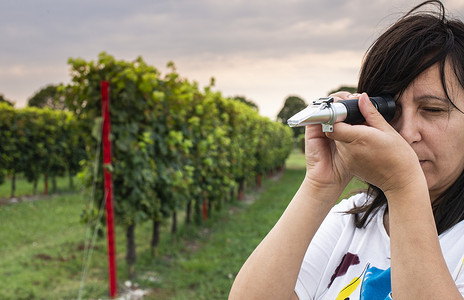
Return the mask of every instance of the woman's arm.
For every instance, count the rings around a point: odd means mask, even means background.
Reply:
[[[393,299],[462,299],[443,257],[439,242],[425,179],[402,189],[388,191],[386,195],[389,205],[389,220],[391,251],[392,287]]]
[[[333,199],[338,199],[339,193],[331,190],[316,189],[311,183],[305,180],[285,211],[277,223],[250,256],[241,269],[232,287],[229,299],[290,299],[294,295],[294,290],[298,274],[309,243],[325,217],[333,205]],[[324,195],[328,199],[317,199],[311,195]]]

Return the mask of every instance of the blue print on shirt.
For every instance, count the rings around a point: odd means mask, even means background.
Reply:
[[[390,299],[391,287],[391,267],[386,270],[382,270],[375,267],[369,267],[367,270],[362,283],[360,294],[360,300],[383,300]]]

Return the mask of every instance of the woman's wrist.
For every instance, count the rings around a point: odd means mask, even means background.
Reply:
[[[325,203],[330,206],[333,206],[338,200],[338,199],[345,188],[349,181],[345,184],[331,183],[324,183],[314,179],[309,176],[305,176],[305,177],[300,187],[300,189],[308,198]]]
[[[409,203],[408,199],[423,199],[425,203],[430,204],[430,201],[428,189],[427,182],[423,173],[421,169],[419,172],[413,173],[408,177],[404,178],[402,182],[391,187],[387,189],[382,189],[387,199],[390,206],[393,204],[394,205],[398,202],[403,205],[407,205],[411,204],[416,205],[418,204],[415,200],[414,203]]]

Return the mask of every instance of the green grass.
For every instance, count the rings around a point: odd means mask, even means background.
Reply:
[[[158,264],[152,264],[153,269],[158,266],[160,273],[164,275],[163,293],[168,294],[166,298],[160,296],[155,293],[147,299],[226,299],[233,281],[241,266],[249,255],[276,222],[292,197],[304,175],[302,170],[288,169],[278,183],[272,181],[268,182],[266,191],[260,195],[259,199],[250,205],[244,204],[236,206],[221,216],[220,220],[210,230],[208,239],[200,240],[200,246],[197,251],[179,254],[172,264],[166,266]]]
[[[164,221],[157,258],[152,258],[149,243],[151,236],[151,223],[142,224],[136,228],[137,257],[136,270],[138,275],[134,281],[142,288],[151,291],[144,299],[226,299],[232,283],[241,266],[248,256],[276,222],[298,188],[305,174],[304,156],[294,151],[287,162],[287,168],[279,180],[275,178],[264,178],[262,190],[248,189],[248,198],[257,200],[234,203],[213,215],[203,227],[186,227],[181,224],[177,235],[173,236],[169,233],[170,221]],[[86,227],[79,223],[79,215],[86,202],[79,194],[66,194],[32,202],[23,202],[11,205],[0,206],[1,229],[0,234],[0,299],[77,299],[81,279]],[[108,294],[106,252],[106,239],[99,239],[96,244],[82,294],[84,299],[106,299]],[[116,228],[117,272],[120,292],[122,293],[127,271],[124,260],[125,250],[125,236],[122,228]],[[353,189],[360,186],[360,182],[352,181]]]
[[[79,222],[79,212],[83,206],[81,196],[75,195],[68,195],[32,202],[25,202],[12,205],[4,205],[0,207],[0,218],[2,222],[2,229],[0,233],[0,276],[2,280],[0,294],[0,299],[44,299],[51,295],[51,299],[56,295],[66,295],[69,289],[73,289],[72,281],[76,280],[80,271],[80,265],[79,261],[82,257],[78,247],[84,238],[85,229]]]

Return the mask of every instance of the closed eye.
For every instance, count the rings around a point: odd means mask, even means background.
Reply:
[[[448,111],[441,108],[423,108],[424,111],[435,113]]]

